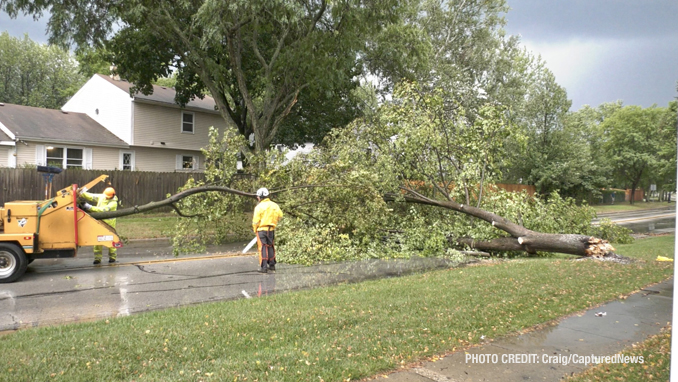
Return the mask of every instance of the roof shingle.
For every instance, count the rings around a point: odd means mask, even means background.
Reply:
[[[176,91],[172,88],[165,87],[157,85],[153,85],[153,94],[145,95],[139,92],[134,94],[134,98],[139,100],[146,101],[156,102],[178,106],[175,100]],[[212,97],[206,96],[202,99],[196,98],[191,101],[184,107],[200,109],[207,111],[215,112],[215,106],[216,104]],[[131,89],[134,85],[124,80],[115,80],[108,76],[97,74],[96,75],[128,93],[129,94]]]
[[[69,142],[76,144],[85,144],[103,146],[110,146],[129,147],[126,143],[85,114],[81,113],[65,112],[58,110],[24,106],[12,104],[5,104],[0,107],[0,122],[20,139],[44,141]],[[4,139],[0,135],[0,140]]]

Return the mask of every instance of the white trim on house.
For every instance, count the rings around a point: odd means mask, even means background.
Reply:
[[[130,123],[131,121],[130,128],[130,139],[129,144],[130,146],[135,144],[135,111],[136,113],[135,107],[135,103],[131,101]]]
[[[119,167],[117,167],[121,170],[126,170],[124,167],[124,158],[125,154],[129,154],[131,158],[130,159],[130,167],[128,170],[134,171],[135,169],[135,151],[131,150],[120,150],[119,153]]]
[[[37,142],[39,142],[48,146],[53,145],[79,147],[73,145],[73,141],[45,139],[35,138],[22,138],[22,140]],[[77,143],[83,147],[87,146],[109,148],[127,148],[130,146],[125,144],[105,144],[94,142],[79,142]]]
[[[46,149],[45,145],[36,145],[35,152],[35,164],[38,166],[45,166],[47,158],[46,157]]]
[[[7,135],[10,139],[15,140],[16,140],[16,138],[15,134],[10,131],[5,125],[0,122],[0,131],[1,131]]]
[[[92,169],[92,149],[90,148],[79,146],[56,146],[36,145],[36,149],[35,153],[36,159],[36,165],[43,166],[48,164],[48,160],[47,151],[51,149],[56,149],[58,148],[63,149],[61,159],[61,168],[68,169],[68,150],[80,150],[82,154],[81,162],[81,166],[71,166],[74,167],[79,167],[83,169]]]
[[[199,155],[191,154],[177,154],[176,156],[175,171],[196,171],[200,169],[199,162]],[[192,168],[185,168],[184,165],[189,162],[184,159],[190,157],[191,159]]]
[[[92,148],[84,148],[83,151],[83,163],[82,168],[85,169],[89,170],[93,169],[93,152]]]

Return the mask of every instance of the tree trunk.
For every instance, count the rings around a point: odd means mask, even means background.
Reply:
[[[478,241],[468,238],[462,238],[455,240],[451,238],[448,240],[453,244],[460,244],[476,250],[487,251],[523,251],[534,254],[538,251],[563,253],[581,256],[601,258],[608,255],[614,251],[614,248],[606,241],[593,237],[583,235],[569,234],[547,234],[535,232],[531,235],[517,238],[511,237],[507,237],[499,238],[487,241]]]
[[[415,196],[388,194],[383,198],[387,201],[393,201],[404,197],[406,202],[430,205],[454,210],[483,220],[491,224],[496,228],[508,233],[512,237],[506,237],[485,241],[476,241],[471,238],[448,239],[451,243],[467,246],[473,249],[484,251],[523,251],[534,254],[538,251],[553,252],[590,257],[602,257],[614,255],[614,249],[607,241],[597,238],[584,235],[568,234],[552,234],[533,231],[500,216],[476,207],[460,204],[454,201],[441,201],[430,199],[412,190],[403,188],[403,190]]]

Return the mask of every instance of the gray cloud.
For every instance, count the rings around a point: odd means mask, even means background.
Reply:
[[[511,34],[539,35],[546,39],[557,40],[581,37],[592,38],[629,38],[666,36],[667,34],[678,35],[678,1],[673,0],[507,0],[511,9],[506,16],[508,22],[507,29]]]
[[[48,38],[46,34],[47,17],[42,17],[37,21],[33,20],[32,16],[19,16],[15,19],[11,19],[6,13],[0,11],[0,33],[6,31],[12,36],[20,38],[27,34],[34,41],[44,44],[48,43]]]
[[[585,69],[573,84],[561,83],[568,91],[568,97],[573,100],[573,109],[577,110],[585,103],[595,107],[602,103],[622,100],[625,105],[639,105],[646,107],[656,104],[660,106],[666,106],[676,95],[676,86],[678,79],[678,68],[675,63],[678,56],[678,38],[672,37],[652,41],[640,40],[626,44],[624,49],[617,50],[601,57],[596,66]]]
[[[678,78],[678,1],[674,0],[585,0],[507,0],[512,9],[506,16],[508,33],[522,36],[523,41],[540,49],[532,53],[543,55],[559,83],[566,88],[569,97],[573,102],[572,109],[576,110],[585,104],[597,106],[602,103],[621,100],[627,105],[637,105],[648,107],[654,104],[665,106],[677,96],[676,85]],[[585,50],[583,46],[597,46],[596,50]]]

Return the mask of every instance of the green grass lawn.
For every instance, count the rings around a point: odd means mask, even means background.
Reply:
[[[670,277],[674,264],[654,261],[657,255],[673,257],[673,235],[637,240],[634,244],[618,246],[618,253],[640,259],[630,266],[604,262],[552,259],[529,259],[493,262],[485,265],[441,270],[399,278],[384,279],[311,290],[277,294],[267,297],[215,303],[165,310],[104,321],[23,330],[0,338],[0,381],[7,381],[330,381],[356,380],[392,370],[434,356],[461,349],[479,342],[481,336],[495,338],[559,318],[619,297]]]
[[[597,213],[604,213],[623,212],[641,210],[649,209],[666,208],[670,207],[675,209],[675,203],[659,202],[636,202],[632,205],[627,202],[622,202],[622,203],[611,205],[594,205],[592,206]]]
[[[653,381],[668,381],[670,376],[671,340],[671,331],[670,326],[663,329],[659,335],[653,336],[639,344],[635,344],[621,352],[622,355],[632,357],[643,357],[643,363],[613,364],[600,364],[572,377],[566,381],[571,382],[608,381],[640,382]]]
[[[129,239],[139,239],[152,238],[169,237],[178,219],[177,215],[170,213],[159,213],[157,214],[136,214],[118,218],[116,224],[116,229],[119,234]]]

